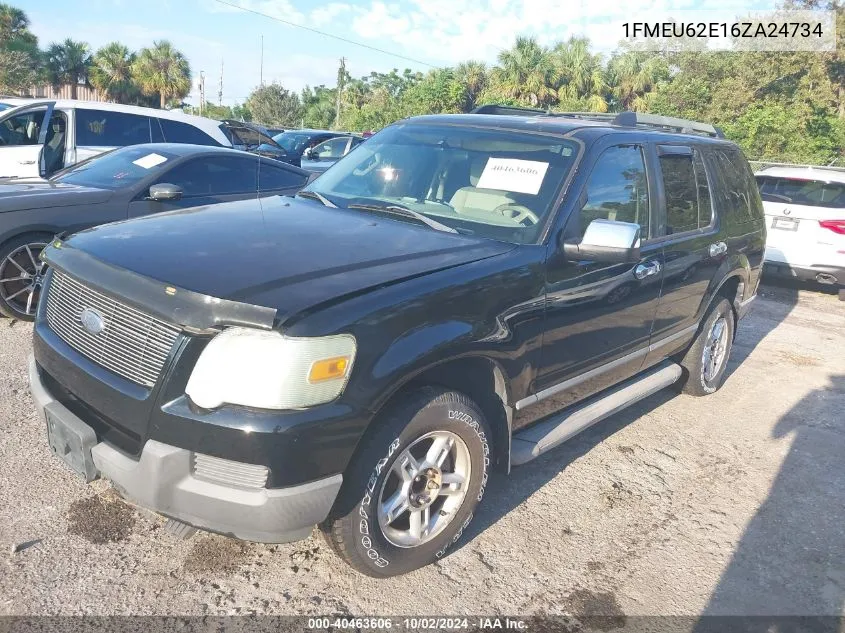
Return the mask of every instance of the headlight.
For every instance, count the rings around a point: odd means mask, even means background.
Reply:
[[[331,401],[340,395],[348,380],[356,350],[355,338],[349,334],[315,338],[291,338],[278,333],[239,327],[233,327],[225,330],[213,338],[201,354],[186,386],[186,392],[193,402],[204,408],[215,408],[224,404],[229,404],[270,409],[293,409],[307,407]]]

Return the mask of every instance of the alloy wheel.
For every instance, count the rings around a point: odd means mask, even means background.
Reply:
[[[23,316],[30,317],[34,316],[37,306],[46,269],[46,265],[38,258],[41,251],[46,247],[47,243],[35,242],[20,246],[7,255],[0,263],[0,298],[13,310]]]
[[[378,505],[378,521],[383,534],[388,541],[398,547],[415,547],[430,541],[445,529],[457,512],[464,501],[472,473],[470,453],[466,443],[457,435],[448,431],[436,431],[424,435],[412,443],[396,458],[381,488]]]
[[[718,376],[726,361],[729,330],[727,322],[724,317],[719,317],[713,324],[704,345],[702,353],[702,376],[706,382],[710,382]]]

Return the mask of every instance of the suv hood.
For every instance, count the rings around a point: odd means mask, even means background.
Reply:
[[[51,208],[75,205],[88,205],[101,203],[107,201],[112,195],[113,191],[67,184],[33,180],[28,181],[24,180],[10,180],[0,183],[0,213],[11,211],[17,211],[36,208]]]
[[[279,197],[253,200],[189,209],[105,225],[73,235],[64,243],[106,263],[167,284],[207,296],[276,309],[277,319],[283,322],[298,312],[416,276],[497,255],[512,250],[515,246],[490,240],[438,232],[423,226],[360,211],[326,208],[314,202]]]

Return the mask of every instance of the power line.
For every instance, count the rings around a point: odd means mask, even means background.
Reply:
[[[412,62],[430,68],[436,68],[436,66],[425,62],[396,53],[382,49],[336,35],[279,18],[256,10],[241,6],[225,0],[214,0],[220,4],[246,12],[252,13],[284,24],[293,27],[298,28],[346,43],[397,58]]]

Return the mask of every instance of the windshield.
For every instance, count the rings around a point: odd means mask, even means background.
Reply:
[[[339,207],[366,205],[373,207],[395,205],[420,213],[463,233],[516,243],[532,243],[538,239],[563,182],[574,164],[578,147],[575,141],[499,130],[411,124],[391,126],[358,147],[305,189],[321,194]]]
[[[116,189],[130,186],[148,177],[165,171],[172,160],[176,159],[178,155],[157,149],[151,151],[149,147],[130,146],[125,148],[121,148],[76,165],[54,176],[51,180],[55,182],[105,189]]]
[[[285,132],[272,138],[290,154],[300,154],[306,147],[311,137],[307,134],[300,132]]]

